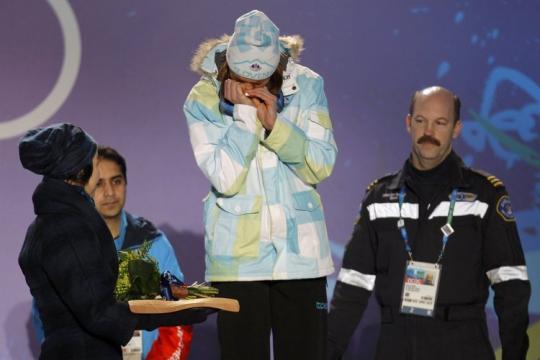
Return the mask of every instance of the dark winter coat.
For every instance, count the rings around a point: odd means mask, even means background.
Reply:
[[[33,199],[36,218],[29,228],[19,256],[19,264],[23,272],[42,319],[45,336],[41,349],[40,359],[121,359],[121,345],[127,344],[135,329],[153,330],[159,326],[168,326],[200,322],[205,320],[206,312],[199,310],[189,310],[159,315],[139,315],[131,313],[127,304],[115,300],[114,291],[118,274],[118,260],[113,240],[105,223],[95,208],[93,202],[81,187],[70,185],[61,180],[45,178],[34,191]]]

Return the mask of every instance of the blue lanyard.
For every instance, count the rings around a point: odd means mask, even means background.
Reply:
[[[449,209],[446,224],[440,229],[443,231],[442,246],[440,253],[436,262],[438,264],[441,260],[443,256],[448,240],[449,236],[454,232],[451,226],[455,204],[457,196],[457,189],[453,189],[451,195]],[[411,261],[413,261],[412,252],[408,239],[408,233],[406,229],[404,220],[402,217],[402,207],[404,202],[405,194],[405,188],[406,187],[402,186],[399,193],[399,219],[397,225],[405,244],[405,248],[408,254]]]

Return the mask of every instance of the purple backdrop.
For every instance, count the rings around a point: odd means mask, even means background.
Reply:
[[[202,200],[209,187],[194,161],[181,108],[186,95],[199,76],[189,71],[190,58],[200,42],[232,31],[235,18],[255,7],[266,12],[280,28],[282,34],[301,34],[306,40],[301,62],[323,75],[340,153],[334,175],[320,186],[337,268],[365,187],[374,179],[401,166],[410,149],[404,125],[410,94],[418,88],[437,83],[455,90],[463,100],[464,134],[455,147],[470,165],[487,169],[502,178],[511,192],[533,283],[531,317],[536,333],[540,335],[540,295],[537,287],[540,270],[540,142],[538,137],[540,106],[540,29],[536,23],[540,4],[524,1],[352,1],[253,1],[249,6],[238,0],[221,3],[212,1],[74,0],[0,0],[0,228],[3,234],[0,268],[3,292],[0,310],[0,359],[29,359],[37,356],[37,348],[29,322],[30,295],[16,261],[26,227],[33,217],[31,194],[39,178],[20,168],[16,142],[23,130],[43,124],[71,121],[89,131],[100,143],[114,146],[127,157],[129,176],[127,209],[149,218],[166,231],[172,241],[188,281],[203,279]],[[372,359],[378,319],[372,303],[350,347],[349,358]],[[213,319],[196,329],[192,359],[216,358],[216,343]],[[471,114],[472,110],[491,122],[496,131],[480,127]],[[493,344],[498,347],[495,318],[489,313]],[[540,358],[538,337],[531,346]]]

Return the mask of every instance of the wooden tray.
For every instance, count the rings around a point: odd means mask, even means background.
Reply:
[[[128,302],[131,313],[148,314],[170,313],[191,308],[212,308],[232,312],[239,312],[240,307],[238,302],[236,299],[214,297],[210,298],[201,298],[186,300],[169,301],[161,300],[131,300]]]

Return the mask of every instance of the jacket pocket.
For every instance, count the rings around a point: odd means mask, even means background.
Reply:
[[[293,193],[293,205],[295,209],[295,221],[297,229],[297,239],[289,238],[289,249],[294,252],[306,257],[313,258],[326,258],[330,253],[322,205],[320,198],[317,192],[312,189],[307,191]]]
[[[262,201],[261,196],[243,195],[237,195],[231,198],[218,198],[216,202],[218,212],[213,232],[211,250],[212,248],[212,255],[219,256],[244,257],[254,258],[259,255],[260,228],[261,226],[261,207]]]
[[[302,211],[306,211],[313,212],[321,207],[321,201],[319,196],[316,191],[312,190],[308,190],[306,191],[298,192],[293,194],[294,205],[295,209]]]
[[[307,118],[304,125],[304,131],[310,138],[325,141],[327,141],[329,132],[332,130],[331,122],[327,111],[319,111],[316,109],[307,111]]]

